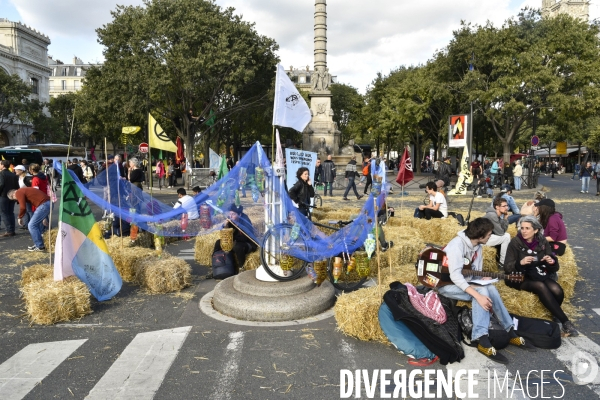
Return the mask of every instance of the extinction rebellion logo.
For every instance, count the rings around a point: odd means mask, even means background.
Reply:
[[[293,94],[285,98],[286,103],[286,107],[291,110],[294,110],[295,106],[299,103],[300,99],[299,100],[299,95],[295,94]]]

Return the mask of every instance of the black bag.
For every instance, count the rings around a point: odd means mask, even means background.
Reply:
[[[510,338],[508,333],[501,325],[497,317],[494,313],[490,313],[490,322],[488,328],[488,336],[492,345],[498,350],[502,349],[508,346]],[[471,336],[473,327],[472,314],[472,310],[467,307],[461,307],[461,308],[458,314],[459,323],[461,327],[463,335],[463,343],[473,347],[475,346],[471,343]]]
[[[213,253],[212,258],[212,271],[214,279],[224,279],[234,275],[235,273],[235,264],[234,257],[232,252],[227,252],[220,250]]]
[[[560,347],[561,343],[561,334],[559,325],[555,322],[534,318],[520,316],[511,314],[512,317],[518,321],[515,332],[527,340],[532,344],[539,348],[548,349],[555,349]]]

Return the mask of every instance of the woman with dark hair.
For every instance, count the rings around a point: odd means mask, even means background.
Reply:
[[[509,243],[504,264],[505,274],[511,274],[515,272],[520,272],[524,274],[524,281],[520,283],[506,280],[506,285],[517,290],[524,290],[536,294],[542,303],[562,325],[563,336],[578,336],[578,332],[565,314],[561,307],[564,297],[563,288],[549,275],[559,269],[558,260],[552,252],[552,248],[544,236],[542,225],[534,216],[524,216],[520,222],[520,232]]]
[[[309,175],[309,170],[305,167],[301,167],[296,171],[297,181],[288,193],[290,197],[297,205],[300,211],[303,215],[308,217],[309,211],[309,206],[311,203],[311,198],[313,198],[315,193]]]
[[[548,242],[558,242],[566,244],[567,242],[567,233],[565,225],[562,218],[562,213],[556,212],[554,200],[549,199],[543,199],[534,205],[534,213],[543,228],[543,232],[545,237]]]

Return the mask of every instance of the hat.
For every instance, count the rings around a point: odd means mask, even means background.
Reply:
[[[553,200],[546,198],[541,200],[535,204],[536,207],[543,206],[548,206],[552,208],[555,208],[555,203]]]
[[[114,155],[110,154],[109,154],[107,158],[109,160],[113,160],[114,159]]]
[[[22,165],[16,165],[18,166],[14,167],[14,170],[17,170],[26,171],[26,168]]]
[[[243,211],[243,207],[242,205],[238,206],[234,205],[236,204],[231,204],[229,211],[232,211],[236,213],[241,215]]]
[[[504,184],[503,186],[502,184],[501,191],[503,193],[512,192],[513,190],[512,186],[508,184]]]

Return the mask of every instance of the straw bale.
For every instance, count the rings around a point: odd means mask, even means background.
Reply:
[[[243,266],[243,270],[254,270],[258,268],[261,264],[260,255],[260,250],[257,250],[247,255],[245,262]]]
[[[120,237],[119,240],[114,240],[109,248],[109,253],[112,258],[117,270],[125,282],[133,282],[135,279],[135,268],[144,258],[152,257],[154,253],[148,251],[148,249],[140,247],[124,247],[121,251],[121,248],[116,246],[116,242],[120,241]]]
[[[34,323],[45,325],[53,324],[59,322],[76,320],[92,312],[90,299],[91,295],[85,284],[73,276],[67,278],[63,281],[56,281],[50,276],[43,279],[32,280],[21,288],[21,293],[25,303],[26,310],[26,314],[30,320]]]
[[[212,263],[212,255],[214,247],[216,241],[220,239],[220,235],[219,230],[211,233],[197,236],[195,246],[195,260],[201,265],[206,266],[210,266]]]
[[[53,267],[47,264],[38,264],[25,268],[22,272],[22,278],[20,282],[19,282],[22,287],[32,282],[49,278],[53,278]]]
[[[177,257],[173,257],[164,251],[160,257],[154,255],[144,258],[134,265],[135,277],[135,282],[153,294],[168,293],[178,291],[191,285],[191,267],[187,262]]]
[[[49,242],[48,237],[48,231],[44,232],[45,233],[41,236],[43,237],[44,245],[46,249],[51,249],[51,251],[54,251],[56,240],[56,239],[58,232],[58,228],[55,228],[50,231],[50,235],[51,237]]]
[[[389,343],[379,324],[378,313],[382,300],[379,294],[379,290],[376,285],[375,287],[361,289],[348,293],[342,293],[338,298],[334,307],[334,314],[337,324],[337,329],[346,335],[365,341],[377,341],[383,343]]]

